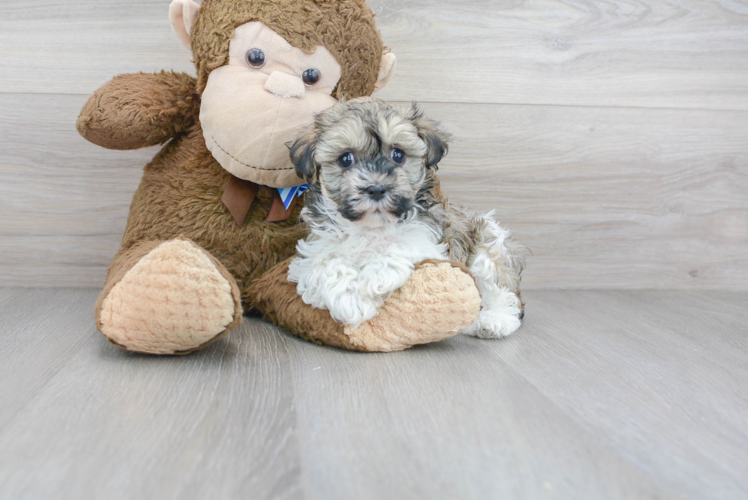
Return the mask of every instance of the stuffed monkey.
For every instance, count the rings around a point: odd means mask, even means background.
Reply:
[[[388,300],[377,317],[352,332],[335,324],[326,311],[315,310],[303,303],[287,279],[288,259],[293,256],[296,242],[306,234],[298,219],[303,203],[287,145],[320,112],[341,99],[369,95],[389,82],[396,58],[384,50],[372,13],[362,0],[203,0],[201,6],[191,0],[174,0],[169,11],[174,32],[193,53],[198,79],[172,72],[120,75],[97,91],[84,106],[77,124],[79,132],[92,143],[111,149],[132,149],[162,144],[163,148],[145,168],[141,184],[135,193],[120,251],[115,255],[95,311],[97,327],[111,342],[127,350],[156,354],[184,354],[207,346],[241,323],[243,313],[258,310],[295,334],[319,343],[364,351],[396,350],[449,337],[470,325],[477,317],[480,299],[471,275],[458,265],[447,262],[422,262],[408,283]]]

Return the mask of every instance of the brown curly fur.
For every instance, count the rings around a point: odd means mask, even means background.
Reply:
[[[90,141],[103,147],[118,150],[128,150],[162,144],[177,135],[186,132],[196,124],[200,105],[200,97],[197,92],[195,79],[187,74],[162,71],[156,74],[129,74],[117,76],[94,94],[83,107],[77,125],[79,132]]]
[[[264,272],[294,254],[295,242],[306,234],[304,228],[297,223],[302,204],[297,205],[289,221],[278,223],[265,222],[272,206],[273,189],[261,187],[242,227],[238,227],[223,203],[221,198],[230,174],[221,167],[206,148],[200,127],[197,123],[189,133],[170,142],[145,169],[142,182],[134,197],[122,246],[128,247],[140,241],[165,240],[181,237],[188,238],[209,251],[231,272],[241,290],[245,311],[252,307],[245,292],[250,283]]]
[[[204,0],[192,33],[194,55],[199,77],[197,81],[188,75],[170,72],[120,75],[95,92],[83,108],[77,124],[79,132],[91,142],[110,149],[133,149],[169,142],[145,168],[142,181],[134,197],[122,245],[123,251],[139,243],[186,238],[206,249],[227,268],[238,284],[245,311],[253,308],[246,291],[252,281],[277,264],[293,255],[296,241],[307,234],[297,220],[304,203],[298,203],[288,221],[280,223],[265,222],[274,200],[271,188],[261,187],[242,227],[238,227],[221,200],[229,175],[216,161],[206,147],[199,121],[200,96],[211,70],[228,63],[228,47],[235,28],[247,22],[260,20],[299,47],[308,50],[316,44],[324,44],[341,62],[344,72],[337,92],[353,97],[372,93],[377,77],[382,49],[382,43],[373,21],[373,14],[362,0],[311,1],[300,0],[252,1]],[[121,252],[112,264],[112,270],[117,269]],[[115,277],[110,269],[108,286]]]

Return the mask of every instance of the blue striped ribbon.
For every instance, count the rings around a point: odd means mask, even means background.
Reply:
[[[281,198],[284,204],[285,209],[288,210],[292,202],[295,197],[300,197],[310,188],[310,184],[303,184],[303,185],[286,188],[279,188],[278,190]]]

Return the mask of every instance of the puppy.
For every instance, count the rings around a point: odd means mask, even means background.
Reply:
[[[297,291],[308,305],[327,310],[336,321],[356,327],[375,316],[388,296],[407,282],[417,263],[427,259],[452,260],[465,264],[474,276],[482,297],[482,310],[478,321],[463,333],[484,338],[501,338],[519,329],[524,312],[519,293],[520,276],[525,264],[526,248],[512,240],[510,233],[492,219],[491,214],[483,215],[463,207],[451,205],[442,198],[436,173],[438,162],[447,154],[447,137],[434,122],[424,119],[416,105],[406,112],[377,99],[363,98],[340,103],[317,116],[314,126],[291,146],[291,157],[298,175],[311,185],[301,217],[310,229],[310,235],[296,245],[298,256],[290,264],[289,281],[297,283]]]

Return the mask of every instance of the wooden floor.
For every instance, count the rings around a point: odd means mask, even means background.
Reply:
[[[748,292],[527,292],[527,320],[521,332],[504,341],[484,341],[462,337],[402,353],[383,355],[349,353],[303,342],[255,318],[212,348],[185,358],[148,357],[126,353],[106,343],[93,327],[92,312],[97,291],[0,289],[0,499],[225,499],[487,499],[748,498]]]

